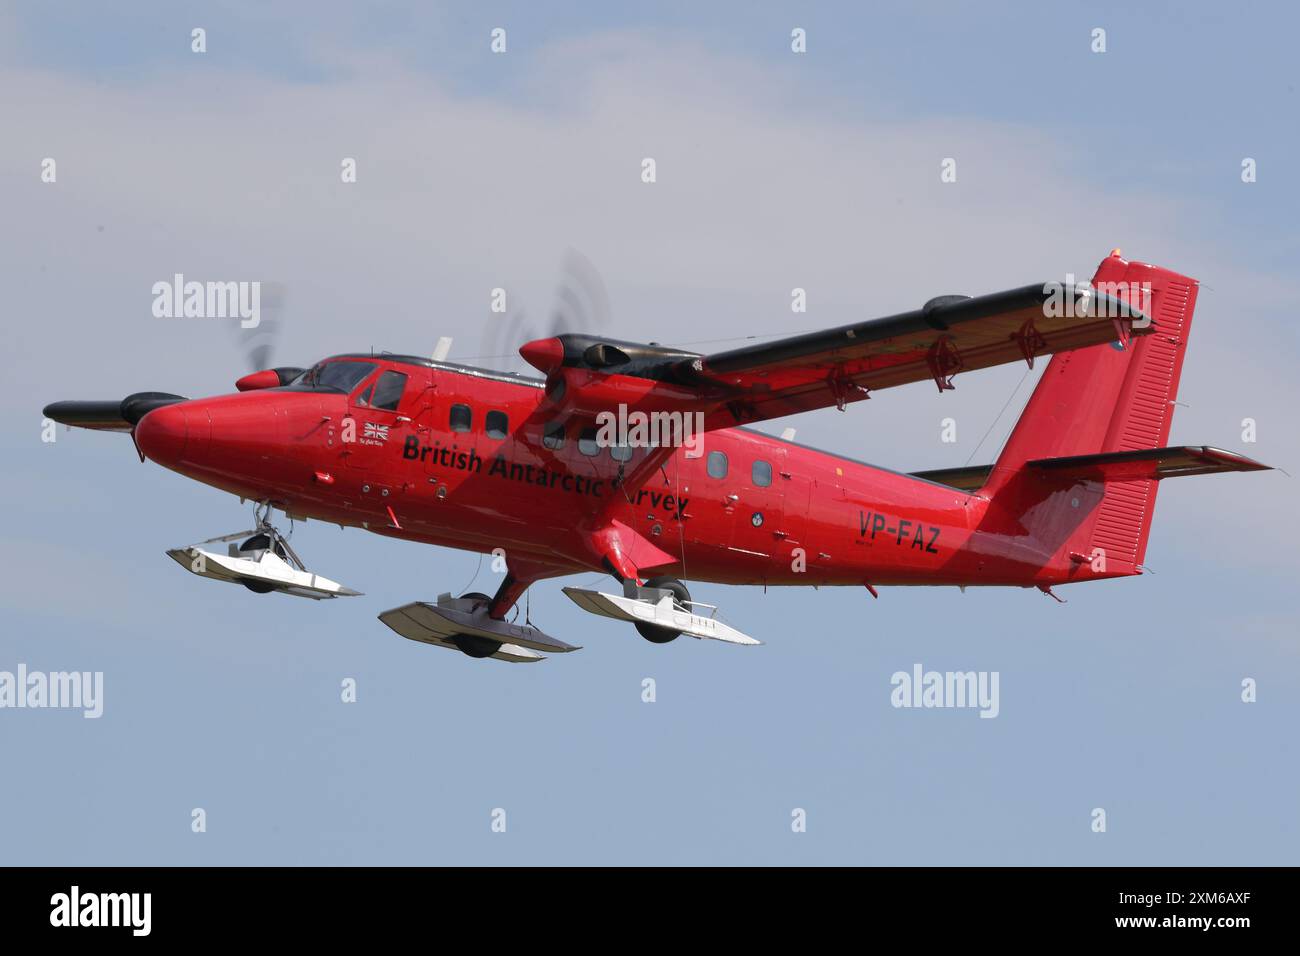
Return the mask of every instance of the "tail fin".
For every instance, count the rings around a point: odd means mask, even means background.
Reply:
[[[1057,550],[1058,559],[1092,577],[1141,573],[1157,490],[1157,479],[1084,480],[1064,475],[1046,479],[1041,470],[1026,467],[1030,461],[1165,447],[1169,436],[1176,394],[1197,298],[1198,281],[1159,267],[1120,258],[1118,250],[1100,263],[1092,285],[1152,317],[1152,330],[1127,342],[1054,354],[980,494],[990,498],[990,518]]]

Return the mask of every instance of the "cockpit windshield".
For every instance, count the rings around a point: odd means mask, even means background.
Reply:
[[[294,390],[331,391],[347,394],[377,367],[374,363],[346,360],[321,362],[305,372],[287,386]]]

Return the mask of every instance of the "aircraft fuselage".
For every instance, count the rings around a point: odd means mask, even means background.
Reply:
[[[510,560],[554,567],[556,573],[605,569],[590,547],[590,523],[614,518],[675,560],[654,572],[717,583],[766,585],[1033,584],[1099,576],[1001,523],[977,494],[871,466],[741,428],[715,430],[703,435],[695,456],[680,448],[637,489],[619,483],[647,452],[637,448],[621,463],[613,449],[585,441],[576,421],[560,441],[543,439],[547,425],[541,380],[382,355],[347,357],[374,367],[349,393],[281,387],[182,402],[149,413],[138,427],[137,440],[147,456],[173,470],[247,499],[269,501],[292,516],[358,527],[393,537],[484,553],[501,549]],[[407,376],[396,408],[377,408],[363,399],[386,370]]]

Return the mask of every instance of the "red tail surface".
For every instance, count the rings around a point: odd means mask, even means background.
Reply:
[[[1080,572],[1069,577],[1106,577],[1138,573],[1145,553],[1158,486],[1157,480],[1084,481],[1046,476],[1041,470],[1025,467],[1030,461],[1102,453],[1162,448],[1168,441],[1179,380],[1198,292],[1198,281],[1156,266],[1124,260],[1117,252],[1102,261],[1092,282],[1097,289],[1123,300],[1152,317],[1154,331],[1120,343],[1054,354],[980,494],[990,497],[990,516],[1016,534],[1027,534],[1057,554],[1053,564]]]

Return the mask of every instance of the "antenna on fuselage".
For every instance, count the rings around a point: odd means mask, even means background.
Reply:
[[[454,340],[450,337],[439,337],[432,355],[432,360],[436,362],[442,362],[446,359],[451,349]]]

